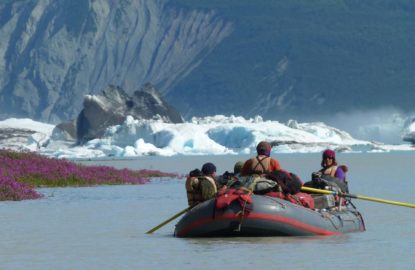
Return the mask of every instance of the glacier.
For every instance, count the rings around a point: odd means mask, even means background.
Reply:
[[[122,158],[155,155],[164,156],[187,155],[226,155],[249,154],[255,153],[255,148],[258,142],[264,140],[273,144],[272,153],[305,153],[320,152],[327,148],[333,149],[340,152],[372,152],[411,151],[415,150],[414,146],[408,143],[393,145],[378,142],[355,139],[347,132],[327,125],[322,122],[300,123],[292,119],[286,123],[281,123],[277,121],[265,120],[260,116],[247,119],[240,116],[232,116],[216,115],[204,117],[193,117],[190,121],[176,124],[164,122],[160,119],[148,120],[138,120],[128,115],[122,124],[109,127],[101,138],[91,140],[82,145],[78,145],[74,142],[65,138],[54,125],[35,121],[30,119],[11,118],[0,122],[0,129],[1,133],[14,130],[17,135],[22,129],[28,131],[26,137],[9,135],[7,139],[0,140],[0,147],[16,150],[34,151],[47,156],[70,159],[109,158]],[[415,125],[411,125],[404,136],[412,136],[415,140]]]

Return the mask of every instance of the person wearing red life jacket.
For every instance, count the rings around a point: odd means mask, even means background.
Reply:
[[[246,176],[254,174],[258,174],[261,175],[273,172],[273,171],[280,170],[281,166],[277,160],[270,157],[271,151],[271,146],[268,142],[262,141],[256,147],[257,152],[257,156],[245,161],[240,173],[241,176]]]

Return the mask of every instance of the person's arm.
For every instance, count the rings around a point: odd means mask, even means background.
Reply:
[[[272,159],[271,157],[271,171],[280,170],[281,170],[281,167],[279,163],[276,159]]]

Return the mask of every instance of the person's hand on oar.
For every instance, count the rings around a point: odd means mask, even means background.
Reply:
[[[389,200],[364,196],[351,194],[347,193],[331,191],[329,190],[325,190],[307,187],[304,186],[300,188],[303,191],[315,193],[327,194],[331,194],[343,197],[350,198],[359,199],[376,202],[395,205],[413,208],[415,208],[415,204],[408,203]]]

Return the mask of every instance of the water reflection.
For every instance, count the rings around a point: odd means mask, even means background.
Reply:
[[[344,234],[346,235],[330,236],[312,236],[278,237],[238,237],[218,238],[214,237],[204,238],[182,238],[183,240],[188,242],[188,244],[197,245],[238,245],[243,244],[250,245],[248,244],[259,245],[292,244],[303,244],[310,241],[311,242],[322,241],[320,242],[332,244],[345,242],[350,240],[350,234]]]

